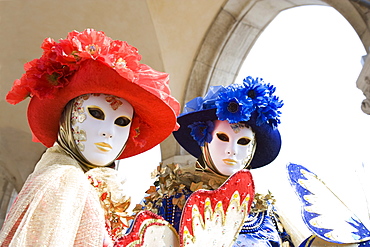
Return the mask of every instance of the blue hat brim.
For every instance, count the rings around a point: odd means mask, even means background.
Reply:
[[[281,137],[279,132],[277,128],[273,129],[270,125],[266,124],[258,126],[256,124],[256,115],[252,114],[251,119],[246,123],[251,126],[255,134],[257,144],[254,156],[252,161],[250,165],[252,169],[262,167],[269,164],[276,158],[280,151],[281,145]],[[192,112],[178,117],[177,120],[181,127],[176,131],[173,132],[173,134],[178,143],[188,152],[195,157],[198,158],[202,155],[201,149],[197,142],[193,138],[191,134],[190,135],[191,130],[188,126],[192,123],[202,121],[204,122],[209,120],[212,121],[217,120],[216,109],[207,109],[207,110]]]

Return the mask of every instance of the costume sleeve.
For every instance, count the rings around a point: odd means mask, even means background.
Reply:
[[[76,246],[75,241],[78,240],[82,246],[90,246],[90,244],[84,244],[81,236],[89,237],[92,231],[92,237],[88,242],[95,238],[100,244],[94,246],[102,246],[104,223],[99,222],[99,213],[94,212],[94,201],[92,197],[92,193],[91,186],[88,181],[82,170],[77,167],[68,165],[58,165],[56,164],[42,169],[29,177],[11,209],[2,230],[0,237],[1,246],[15,246],[19,247],[24,246]],[[87,235],[81,232],[87,226],[91,227],[92,224],[95,228],[90,228]],[[91,219],[85,214],[92,213]]]

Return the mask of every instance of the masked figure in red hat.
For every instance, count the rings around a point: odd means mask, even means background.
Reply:
[[[150,149],[165,139],[172,131],[177,129],[176,117],[179,111],[179,104],[170,94],[168,83],[168,74],[156,71],[146,65],[139,62],[141,58],[136,49],[125,42],[109,38],[102,32],[89,29],[82,32],[75,31],[68,34],[67,38],[56,42],[51,39],[45,39],[42,45],[43,55],[25,65],[25,74],[15,82],[6,99],[10,104],[16,104],[31,96],[28,108],[28,121],[35,141],[39,141],[48,148],[25,183],[16,200],[9,212],[0,234],[0,246],[109,246],[126,231],[129,216],[124,213],[130,202],[123,191],[114,166],[114,161],[141,153]]]
[[[185,104],[184,112],[177,118],[181,128],[173,133],[176,139],[182,147],[197,159],[196,166],[189,166],[168,165],[161,169],[159,176],[159,188],[151,191],[151,195],[147,198],[146,207],[162,216],[178,229],[185,201],[193,192],[199,189],[213,190],[218,188],[229,176],[242,169],[255,169],[269,164],[277,157],[281,146],[281,138],[277,127],[280,122],[280,109],[284,103],[274,94],[276,88],[259,78],[246,77],[241,84],[232,84],[228,86],[212,86],[204,97],[198,97]],[[273,203],[274,199],[270,194],[266,195],[256,194],[252,205],[251,212],[233,246],[281,246],[282,242],[290,238],[286,235],[274,214]]]

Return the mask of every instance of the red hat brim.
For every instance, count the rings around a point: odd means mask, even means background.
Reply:
[[[59,128],[59,121],[64,108],[69,101],[81,95],[91,93],[98,93],[114,95],[122,98],[128,101],[134,108],[134,116],[132,126],[140,126],[140,131],[139,135],[140,139],[144,145],[137,145],[130,135],[125,149],[118,159],[129,157],[139,154],[152,148],[169,136],[176,126],[176,113],[164,100],[140,86],[140,81],[136,83],[127,80],[121,76],[113,69],[99,61],[93,60],[89,60],[84,62],[71,78],[67,86],[60,88],[53,98],[45,98],[41,99],[35,96],[31,98],[28,108],[27,116],[30,127],[33,134],[37,139],[47,147],[51,147],[57,139]]]

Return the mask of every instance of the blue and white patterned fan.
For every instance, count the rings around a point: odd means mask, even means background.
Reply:
[[[326,241],[340,244],[359,243],[361,247],[370,244],[370,232],[361,221],[315,174],[311,172],[306,168],[300,165],[291,163],[287,165],[288,175],[290,182],[302,204],[301,210],[302,216],[304,222],[311,232]]]

